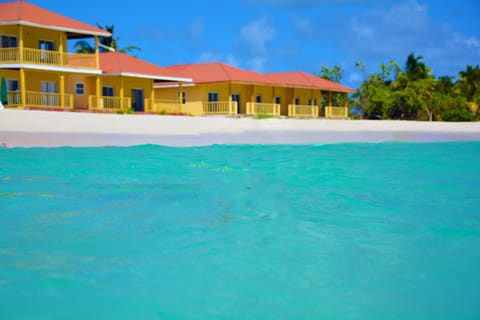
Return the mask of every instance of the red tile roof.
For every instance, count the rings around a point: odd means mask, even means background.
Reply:
[[[191,82],[191,79],[187,77],[183,77],[181,74],[169,69],[160,67],[151,63],[139,59],[119,52],[100,53],[100,68],[105,75],[119,75],[141,77],[157,80],[170,81],[180,81]]]
[[[270,78],[272,82],[280,84],[295,86],[299,86],[312,88],[316,88],[327,91],[342,92],[354,92],[355,90],[341,84],[328,80],[319,77],[312,74],[308,74],[304,72],[280,72],[276,73],[270,73],[264,75]]]
[[[223,63],[215,62],[210,63],[188,64],[180,65],[176,65],[165,68],[184,77],[192,78],[195,83],[234,82],[238,82],[253,83],[271,85],[309,88],[339,92],[353,92],[354,90],[343,85],[330,81],[302,72],[288,72],[263,74],[252,71],[240,69]]]
[[[110,34],[104,30],[78,21],[53,12],[30,3],[22,1],[18,1],[14,2],[4,2],[0,3],[0,24],[7,25],[15,24],[28,25],[44,28],[60,30],[78,35],[89,35],[110,36]]]

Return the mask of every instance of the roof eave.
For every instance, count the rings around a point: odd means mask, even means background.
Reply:
[[[79,29],[69,28],[58,26],[46,25],[23,20],[12,20],[10,21],[2,21],[1,20],[0,25],[19,25],[35,27],[48,29],[51,30],[62,31],[70,33],[79,34],[90,36],[103,36],[107,37],[111,36],[111,33],[104,31],[106,32],[99,32]]]
[[[186,82],[192,82],[192,78],[183,78],[168,76],[162,76],[146,74],[129,72],[104,72],[103,75],[106,76],[120,76],[133,77],[150,79],[155,80],[165,81]]]

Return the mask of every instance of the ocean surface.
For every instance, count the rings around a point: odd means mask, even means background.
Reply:
[[[480,319],[480,142],[454,142],[450,143],[373,143],[313,145],[225,146],[174,148],[147,145],[137,147],[0,149],[0,319],[361,319]]]

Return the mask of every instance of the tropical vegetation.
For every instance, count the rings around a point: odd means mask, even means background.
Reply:
[[[109,37],[99,37],[100,48],[99,49],[100,52],[112,51],[116,51],[120,52],[134,56],[133,52],[142,50],[137,46],[131,45],[124,47],[119,47],[120,37],[115,37],[114,33],[115,29],[114,25],[107,25],[103,26],[97,23],[97,26],[101,29],[109,32],[112,35]],[[79,40],[74,44],[74,48],[77,53],[94,53],[95,49],[94,45],[90,42],[85,40]]]
[[[480,119],[480,67],[467,65],[466,69],[459,72],[457,77],[444,75],[437,77],[433,74],[432,69],[425,64],[422,57],[411,53],[407,58],[403,68],[393,60],[388,64],[381,64],[380,69],[368,75],[365,64],[359,61],[356,65],[364,75],[364,79],[359,88],[350,98],[350,106],[362,110],[363,118],[376,119],[386,119],[440,121],[474,121]]]

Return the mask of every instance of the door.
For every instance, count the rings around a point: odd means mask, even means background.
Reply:
[[[144,110],[144,106],[143,89],[132,89],[131,100],[132,98],[132,109],[137,112],[143,112]]]
[[[237,114],[240,114],[241,112],[241,101],[240,94],[236,93],[233,93],[232,96],[232,101],[238,102],[237,103]]]
[[[57,91],[57,86],[56,82],[46,81],[42,81],[41,84],[41,88],[42,96],[42,105],[51,106],[57,106],[59,105],[58,96],[56,95]]]

